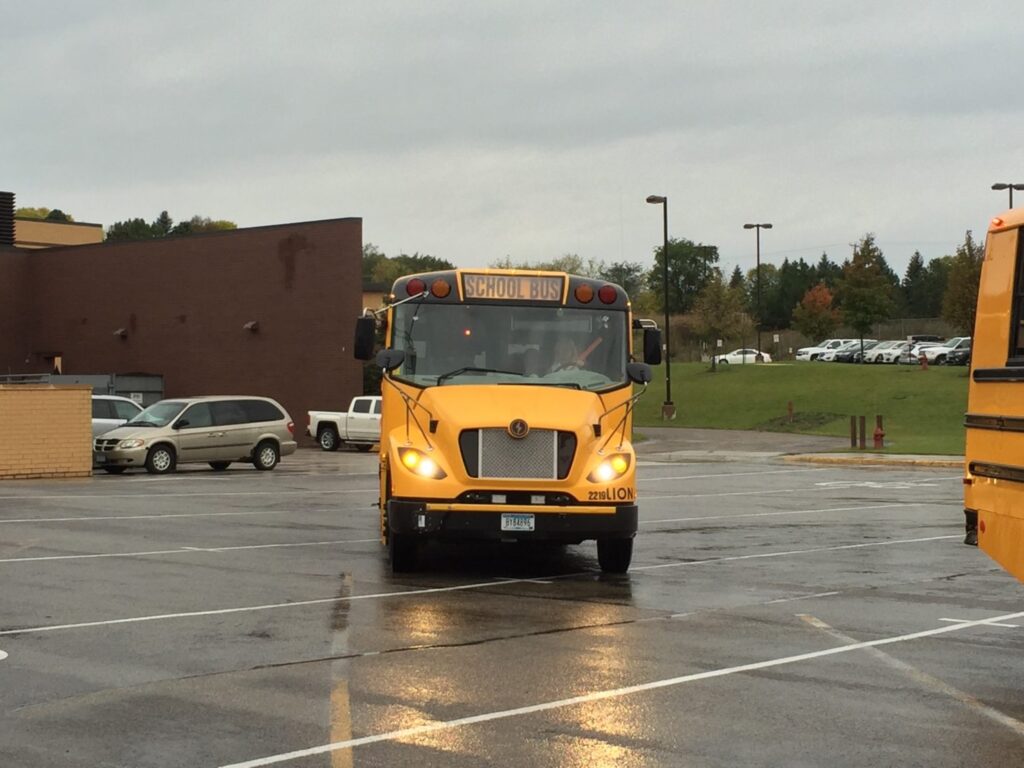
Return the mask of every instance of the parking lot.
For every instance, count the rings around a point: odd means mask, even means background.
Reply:
[[[171,476],[99,476],[86,481],[29,481],[0,484],[0,765],[5,766],[475,766],[930,766],[1021,765],[1024,753],[1024,589],[977,549],[962,545],[961,474],[951,469],[858,468],[761,462],[639,464],[640,530],[630,573],[612,578],[598,572],[593,542],[566,548],[505,546],[432,547],[419,574],[392,576],[378,541],[376,455],[302,450],[269,473],[235,465],[223,474],[191,467]]]

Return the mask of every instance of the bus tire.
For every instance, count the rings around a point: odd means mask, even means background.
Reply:
[[[400,534],[393,531],[388,531],[388,550],[392,573],[402,573],[414,571],[416,566],[416,541],[414,537],[408,534]]]
[[[633,538],[616,538],[612,539],[597,539],[597,547],[599,564],[603,572],[622,574],[627,572],[631,561],[633,546]]]

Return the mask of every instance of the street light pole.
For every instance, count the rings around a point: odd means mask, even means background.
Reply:
[[[676,411],[671,395],[670,331],[669,296],[668,243],[668,227],[667,196],[649,195],[645,201],[650,204],[659,204],[663,206],[663,273],[664,295],[664,329],[665,363],[666,396],[662,411],[663,420],[675,419]]]
[[[743,225],[744,229],[756,229],[756,292],[757,350],[758,354],[762,354],[761,341],[762,321],[761,298],[760,252],[760,233],[761,229],[770,229],[774,227],[771,223],[748,223]]]
[[[1024,191],[1024,184],[1018,183],[996,183],[991,186],[991,189],[997,191],[1008,190],[1009,194],[1009,208],[1013,208],[1013,190]]]

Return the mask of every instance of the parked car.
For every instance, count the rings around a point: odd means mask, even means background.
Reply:
[[[110,474],[119,474],[132,467],[144,467],[152,474],[172,473],[179,463],[208,463],[215,471],[223,471],[233,462],[251,463],[259,470],[273,470],[281,456],[292,454],[297,446],[294,436],[294,423],[280,404],[270,398],[243,396],[214,396],[163,400],[142,411],[126,424],[94,439],[94,461]]]
[[[143,410],[141,406],[129,398],[111,395],[92,395],[92,434],[94,438],[124,424]]]
[[[878,363],[895,362],[895,358],[898,357],[898,352],[909,342],[898,340],[888,340],[880,342],[869,350],[865,352],[864,358],[866,363]]]
[[[740,364],[762,362],[768,363],[772,362],[770,354],[753,349],[748,348],[744,349],[738,349],[722,355],[716,356],[715,361],[720,364]]]
[[[969,343],[965,346],[961,346],[947,354],[944,361],[945,365],[953,365],[962,366],[969,365],[971,360],[971,344]]]
[[[810,361],[817,360],[820,356],[826,352],[837,349],[847,342],[854,341],[851,339],[827,339],[813,346],[798,349],[795,355],[795,359],[799,361]]]
[[[922,342],[915,344],[910,344],[902,351],[898,360],[899,364],[910,364],[915,365],[920,363],[920,359],[924,350],[933,347],[938,346],[938,342]]]
[[[836,362],[838,354],[847,352],[860,351],[861,340],[848,340],[838,348],[829,350],[821,354],[817,359],[819,362]],[[867,344],[871,342],[875,342],[875,340],[865,339],[863,343]]]
[[[375,443],[379,442],[382,400],[381,396],[363,396],[352,399],[347,412],[308,411],[306,434],[317,440],[323,451],[335,451],[344,444],[350,444],[362,451],[369,451]]]
[[[945,342],[938,345],[924,349],[923,353],[930,363],[944,364],[949,353],[960,348],[970,348],[971,341],[971,337],[955,337]]]
[[[847,346],[836,352],[834,358],[835,362],[850,363],[860,363],[863,355],[865,355],[881,342],[874,340],[869,340],[865,339],[862,346],[859,341]]]

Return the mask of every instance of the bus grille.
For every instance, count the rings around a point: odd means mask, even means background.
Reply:
[[[467,474],[476,478],[525,479],[564,479],[568,475],[576,447],[576,438],[574,433],[543,429],[534,429],[523,439],[512,438],[504,428],[485,428],[477,430],[465,430],[460,436],[460,447]]]

